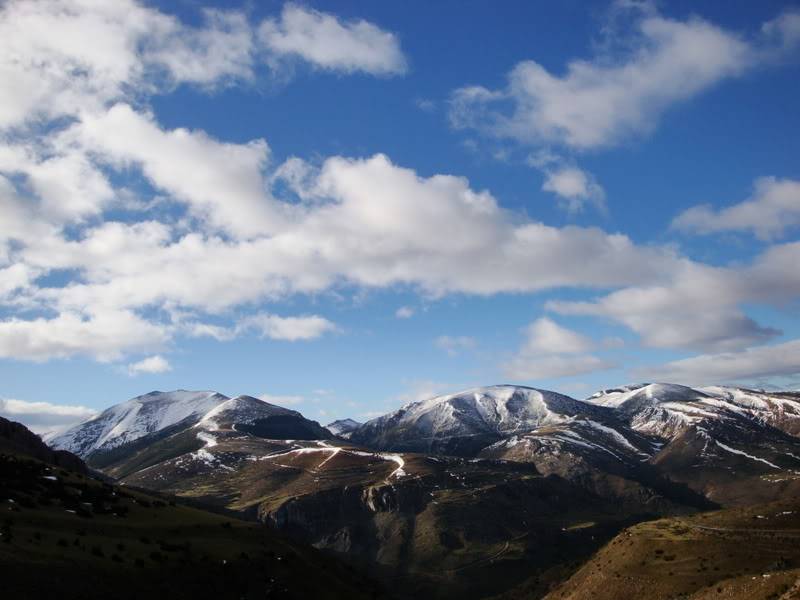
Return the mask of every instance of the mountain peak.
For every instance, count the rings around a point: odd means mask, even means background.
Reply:
[[[350,440],[374,446],[397,450],[450,452],[458,454],[469,453],[480,444],[485,445],[513,432],[533,429],[542,425],[561,422],[578,414],[600,410],[592,406],[556,392],[529,387],[509,385],[496,385],[485,387],[478,387],[407,404],[400,409],[367,422],[352,433]]]
[[[54,447],[68,450],[84,457],[95,450],[107,450],[163,430],[185,421],[197,420],[210,410],[227,401],[228,397],[213,391],[198,391],[176,390],[171,392],[154,391],[112,406],[86,422],[80,424],[53,438],[51,442]]]
[[[346,418],[333,421],[326,426],[329,431],[336,436],[343,437],[348,437],[350,433],[362,425],[363,424],[350,418]]]

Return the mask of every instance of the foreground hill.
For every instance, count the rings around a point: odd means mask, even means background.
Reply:
[[[788,498],[778,502],[753,507],[729,509],[686,517],[669,518],[636,525],[618,535],[570,578],[547,596],[548,600],[615,600],[619,598],[635,598],[643,600],[659,600],[667,598],[707,599],[718,598],[744,600],[800,598],[800,498]],[[529,597],[525,587],[503,597],[508,600]]]
[[[4,598],[178,598],[371,598],[385,595],[375,585],[318,552],[284,540],[263,526],[177,504],[170,499],[112,485],[56,462],[41,460],[16,443],[12,451],[8,440],[19,438],[23,427],[0,418],[0,493],[2,512],[0,519],[0,576]]]

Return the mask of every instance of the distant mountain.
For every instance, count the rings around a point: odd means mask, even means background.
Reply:
[[[221,394],[211,391],[193,391],[179,390],[171,392],[154,391],[110,407],[94,417],[48,440],[52,446],[70,451],[85,458],[95,451],[108,450],[133,442],[143,437],[158,433],[177,425],[193,425],[211,410],[229,399]]]
[[[441,396],[408,404],[398,410],[369,421],[351,432],[350,440],[367,446],[394,450],[472,456],[485,447],[517,433],[527,432],[542,426],[562,423],[579,415],[599,415],[603,410],[555,392],[511,385],[498,385],[471,389],[456,394]]]
[[[622,414],[627,415],[633,427],[640,431],[652,433],[663,438],[669,438],[689,425],[711,419],[725,419],[733,413],[768,424],[791,435],[800,436],[800,394],[791,392],[769,392],[719,386],[713,386],[696,389],[681,385],[660,383],[630,385],[601,391],[586,399],[588,403],[611,408]]]
[[[193,391],[179,390],[171,392],[153,392],[110,407],[95,417],[50,440],[51,445],[56,448],[69,450],[85,458],[91,466],[103,469],[115,476],[132,468],[146,466],[189,451],[198,451],[199,458],[207,455],[201,451],[205,446],[214,445],[217,436],[238,432],[264,438],[313,440],[331,438],[332,434],[315,422],[304,418],[299,412],[271,404],[250,396],[228,397],[213,391]]]
[[[326,427],[330,432],[336,436],[347,439],[350,433],[362,425],[361,423],[349,418],[346,418],[329,423]]]
[[[678,384],[634,384],[605,390],[581,401],[552,392],[517,386],[496,386],[479,388],[409,404],[396,411],[372,420],[349,433],[349,440],[375,449],[449,454],[531,462],[542,472],[582,481],[594,492],[635,498],[652,494],[673,496],[664,479],[684,484],[714,501],[724,503],[742,503],[771,500],[800,486],[800,439],[795,435],[800,427],[800,397],[792,393],[771,393],[723,387],[696,389]]]
[[[758,392],[736,388],[712,387],[697,389],[679,385],[658,383],[630,385],[601,391],[588,398],[587,403],[611,409],[634,430],[658,440],[659,449],[650,457],[650,462],[671,479],[683,482],[718,502],[744,504],[775,499],[787,494],[800,492],[800,438],[796,435],[800,424],[800,398],[793,394]]]

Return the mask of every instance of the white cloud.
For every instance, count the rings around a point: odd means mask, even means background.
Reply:
[[[415,310],[409,306],[403,306],[398,308],[395,313],[395,317],[399,319],[406,319],[410,318],[415,315]]]
[[[294,341],[315,339],[326,333],[337,331],[336,325],[327,319],[316,315],[297,317],[283,317],[266,313],[259,313],[244,319],[240,322],[239,329],[255,329],[260,336],[276,340]]]
[[[764,177],[756,180],[752,197],[741,203],[715,210],[710,205],[699,205],[686,210],[673,220],[672,227],[683,231],[704,234],[733,231],[751,231],[760,239],[769,240],[783,236],[787,230],[800,225],[800,181],[789,179],[779,179],[772,177]]]
[[[0,416],[10,420],[20,422],[37,434],[41,434],[61,431],[92,417],[96,414],[95,410],[83,406],[54,404],[46,402],[32,402],[14,399],[0,399]]]
[[[672,248],[637,246],[627,236],[584,227],[551,227],[502,208],[489,191],[472,188],[466,179],[448,174],[422,175],[379,154],[368,158],[328,157],[315,166],[294,157],[275,169],[266,140],[232,144],[199,130],[167,129],[145,108],[147,98],[183,82],[211,86],[249,80],[254,70],[252,30],[239,12],[206,12],[199,27],[189,27],[174,18],[132,2],[104,3],[43,1],[6,3],[0,8],[0,67],[9,95],[0,99],[0,129],[16,132],[0,149],[0,282],[5,320],[0,321],[0,356],[31,360],[82,355],[113,361],[127,354],[156,352],[179,335],[208,335],[224,341],[251,329],[274,339],[311,339],[336,328],[320,316],[277,317],[263,305],[297,294],[312,294],[349,286],[366,289],[408,285],[426,294],[528,292],[564,287],[617,290],[633,296],[664,288],[673,321],[653,319],[657,332],[648,334],[650,314],[640,309],[628,324],[659,344],[692,342],[698,347],[750,344],[774,333],[743,316],[740,302],[772,302],[790,297],[792,252],[785,249],[746,273],[763,287],[733,285],[741,269],[709,269],[681,259]],[[340,69],[395,72],[402,60],[379,58],[397,39],[367,23],[343,21],[289,4],[267,37],[287,52],[299,38],[313,41],[306,49],[317,65]],[[643,64],[675,51],[675,37],[713,39],[715,44],[746,44],[704,22],[677,23],[657,17],[644,31],[641,52],[620,63],[575,65],[552,85],[592,89],[584,77],[610,74],[614,86],[626,69],[640,73]],[[142,174],[159,195],[157,208],[144,202],[136,221],[113,221],[109,211],[131,193],[113,182]],[[683,290],[691,266],[704,282],[722,280],[711,300]],[[720,308],[720,318],[706,326],[679,304],[699,300],[701,307]],[[574,178],[553,181],[553,190],[580,200],[584,193]],[[363,55],[379,63],[359,62],[341,48],[376,50]],[[236,324],[243,308],[264,312]],[[677,322],[688,335],[669,337],[668,328]],[[282,183],[301,198],[285,200],[279,191]],[[504,96],[484,89],[477,96],[492,98]],[[622,312],[605,308],[601,313],[617,318]],[[590,176],[586,174],[585,191],[591,196]],[[183,310],[193,316],[188,320],[177,317]]]
[[[0,7],[0,79],[5,83],[0,106],[0,129],[14,127],[43,118],[71,117],[101,111],[109,104],[136,95],[168,90],[183,82],[209,88],[254,81],[259,58],[273,64],[292,54],[320,67],[344,72],[361,71],[374,74],[397,74],[406,71],[406,61],[395,35],[365,21],[341,22],[334,16],[289,4],[285,5],[280,20],[267,19],[257,28],[242,11],[202,10],[200,27],[192,27],[171,16],[132,0],[101,2],[93,0],[9,0]]]
[[[375,25],[363,20],[345,22],[334,16],[291,3],[286,3],[279,19],[267,19],[261,25],[258,32],[261,42],[273,59],[284,57],[295,57],[300,58],[319,68],[336,71],[349,72],[360,71],[375,75],[393,75],[405,73],[407,64],[396,35],[381,29]]]
[[[271,404],[287,407],[294,406],[304,403],[304,397],[295,395],[273,395],[265,393],[258,396],[259,399]]]
[[[785,343],[752,347],[740,351],[712,354],[706,354],[667,363],[663,365],[641,369],[638,374],[646,378],[664,381],[674,381],[694,385],[755,380],[763,377],[792,376],[800,374],[800,340],[793,340]]]
[[[573,330],[563,327],[546,317],[542,317],[528,325],[525,330],[526,336],[524,351],[531,353],[581,353],[591,350],[594,345],[591,339]]]
[[[788,18],[776,20],[759,39],[751,41],[697,17],[682,21],[667,18],[649,9],[634,20],[633,28],[624,35],[612,31],[613,38],[599,54],[589,59],[572,60],[562,75],[554,74],[533,60],[523,61],[512,69],[506,89],[495,90],[477,86],[457,89],[451,97],[450,119],[455,128],[475,128],[491,135],[539,145],[553,143],[577,149],[587,149],[615,145],[631,137],[647,133],[655,128],[662,114],[672,106],[699,94],[727,79],[735,77],[781,53],[787,54],[796,42],[796,23]]]
[[[39,290],[36,298],[56,303],[64,310],[96,305],[131,308],[161,303],[217,311],[242,303],[294,293],[322,291],[342,281],[370,288],[412,283],[434,295],[457,291],[487,295],[501,291],[533,291],[561,286],[616,286],[659,277],[676,261],[670,250],[637,247],[624,235],[610,235],[593,228],[568,227],[560,229],[533,222],[500,208],[488,191],[474,192],[465,179],[446,175],[421,178],[414,171],[393,165],[386,157],[380,155],[360,161],[334,157],[325,162],[314,180],[322,202],[295,213],[277,235],[233,240],[195,231],[176,238],[171,226],[151,221],[128,224],[109,222],[86,230],[82,240],[38,240],[20,251],[18,259],[38,269],[77,269],[83,278],[67,288]]]
[[[545,178],[541,189],[559,196],[561,207],[571,214],[575,214],[584,210],[586,204],[592,204],[599,212],[606,212],[605,191],[595,179],[592,174],[576,166],[573,162],[547,150],[540,150],[528,158],[528,164],[542,172]]]
[[[116,312],[104,312],[85,317],[75,313],[62,313],[53,318],[39,318],[31,320],[12,319],[0,321],[0,358],[7,358],[38,361],[67,357],[77,354],[88,355],[101,361],[118,360],[125,352],[145,351],[163,346],[169,337],[162,327],[151,323],[130,312],[120,311]]]
[[[251,161],[251,181],[238,205],[224,173],[214,180],[219,195],[197,190],[209,199],[199,212],[196,223],[172,224],[146,220],[135,223],[107,222],[84,227],[77,238],[67,239],[39,218],[34,206],[22,211],[11,232],[20,241],[10,259],[19,266],[13,293],[19,301],[71,315],[83,311],[127,313],[151,307],[221,313],[233,307],[300,293],[324,291],[342,283],[371,288],[410,283],[435,296],[453,292],[488,294],[507,291],[528,292],[561,287],[623,288],[607,299],[620,306],[585,312],[616,317],[644,335],[648,344],[702,347],[750,344],[774,333],[743,316],[736,305],[744,298],[762,300],[731,285],[738,271],[707,268],[678,257],[668,248],[635,246],[627,237],[593,228],[546,226],[501,208],[488,191],[473,191],[465,179],[444,174],[423,178],[415,172],[392,164],[384,155],[363,159],[330,158],[306,174],[312,201],[299,206],[275,200],[266,189],[267,174],[256,173],[258,160]],[[152,171],[159,174],[169,169],[173,155],[154,146],[170,146],[170,140],[195,140],[194,132],[162,132],[153,122],[119,106],[111,112],[122,111],[134,126],[156,134],[137,151],[158,163]],[[325,326],[321,321],[292,323],[292,334],[274,318],[265,320],[267,337],[312,338]],[[202,324],[202,315],[190,324],[177,324],[180,332],[230,340],[243,330],[234,326]],[[244,155],[245,163],[253,158],[246,144],[228,153],[222,144],[199,135],[198,145],[211,149],[204,163],[213,171],[215,161]],[[662,288],[674,311],[629,311],[625,304],[641,294],[657,294]],[[67,287],[38,287],[30,278],[54,270],[68,270],[74,273]],[[193,187],[168,174],[151,176],[180,199],[194,195]],[[248,222],[249,202],[260,203],[259,197],[279,219]],[[693,278],[702,281],[724,279],[723,294],[701,294],[691,288]],[[701,319],[687,308],[695,302],[720,309],[713,319]],[[778,274],[765,265],[757,272],[771,291]],[[121,336],[117,345],[119,354],[142,350]],[[146,322],[165,339],[172,326],[169,322]],[[73,353],[66,347],[40,357],[85,352],[85,343],[76,342]],[[3,181],[14,210],[21,206],[10,180]],[[223,237],[216,224],[225,222],[231,233]],[[31,232],[32,222],[45,232],[39,236]],[[782,275],[782,290],[792,278]],[[37,353],[22,352],[21,359]]]
[[[171,364],[162,355],[154,355],[128,365],[127,369],[130,376],[135,376],[141,374],[155,374],[168,372],[172,370]]]
[[[66,144],[72,142],[97,156],[99,160],[121,167],[137,165],[152,184],[170,194],[172,198],[189,205],[195,215],[214,227],[242,236],[270,233],[278,229],[281,219],[276,206],[266,191],[263,172],[269,158],[269,148],[264,140],[254,140],[246,144],[221,143],[203,132],[180,129],[165,132],[154,121],[152,116],[139,114],[126,104],[117,104],[101,116],[86,117],[61,136]]]
[[[592,340],[577,332],[557,324],[549,318],[542,317],[525,327],[525,341],[515,355],[503,367],[504,372],[510,377],[524,380],[557,378],[587,373],[612,367],[612,363],[586,353],[596,347]]]
[[[253,29],[243,13],[235,11],[223,11],[204,9],[202,13],[204,22],[202,28],[192,28],[172,20],[169,32],[151,32],[146,38],[142,58],[145,64],[151,63],[165,69],[176,82],[188,82],[213,87],[229,82],[253,80],[253,59],[256,48]]]
[[[650,347],[696,349],[715,352],[729,351],[759,344],[779,334],[778,330],[760,325],[744,313],[741,306],[748,303],[762,303],[780,306],[800,296],[800,272],[795,268],[800,256],[800,243],[772,246],[749,265],[726,267],[713,267],[687,261],[671,271],[669,283],[625,287],[592,302],[552,301],[547,303],[547,308],[562,314],[603,316],[622,323],[640,335],[645,345]]]
[[[108,103],[130,94],[132,89],[151,90],[184,82],[208,85],[229,79],[236,80],[251,77],[250,33],[242,14],[206,11],[204,25],[199,28],[189,27],[174,18],[130,0],[99,2],[88,0],[45,0],[38,2],[13,0],[3,4],[0,14],[0,77],[4,82],[4,93],[0,106],[0,129],[20,125],[38,117],[55,118],[100,110]]]
[[[435,339],[434,344],[439,348],[443,350],[450,356],[455,356],[464,351],[471,350],[477,347],[477,342],[474,338],[467,336],[456,336],[442,335]]]
[[[593,204],[598,210],[605,211],[605,192],[591,174],[577,167],[571,166],[562,166],[552,170],[550,169],[545,170],[545,179],[542,189],[560,196],[567,211],[571,213],[581,212],[587,202]]]
[[[14,292],[28,288],[32,285],[36,274],[34,270],[23,264],[18,263],[4,268],[0,268],[0,300],[11,296]]]
[[[44,216],[56,222],[80,220],[84,217],[99,214],[105,206],[109,205],[115,194],[106,177],[91,162],[86,156],[78,152],[67,152],[38,162],[32,162],[27,169],[27,173],[31,187],[41,200],[41,209]]]

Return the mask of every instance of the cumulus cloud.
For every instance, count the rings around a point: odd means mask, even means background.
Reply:
[[[14,399],[6,399],[0,398],[0,416],[10,420],[20,422],[37,434],[47,434],[61,431],[95,416],[96,411],[87,407],[76,405],[63,405],[46,402],[32,402]]]
[[[185,83],[211,84],[251,77],[250,30],[240,14],[206,11],[204,25],[195,29],[174,18],[130,0],[99,3],[88,0],[45,0],[41,2],[12,1],[5,3],[0,11],[0,70],[7,92],[0,103],[0,128],[16,126],[38,117],[53,118],[99,110],[107,103],[127,95],[134,88],[148,89]]]
[[[239,329],[251,329],[257,331],[260,336],[276,340],[294,341],[315,339],[326,333],[336,331],[336,325],[330,321],[317,315],[296,317],[281,317],[273,314],[259,313],[242,320],[239,325]]]
[[[100,313],[86,317],[76,313],[64,312],[53,318],[38,318],[30,320],[12,319],[0,321],[0,358],[9,358],[38,361],[68,357],[76,354],[87,355],[101,361],[118,360],[125,352],[145,351],[162,347],[169,337],[162,327],[151,323],[128,311]]]
[[[464,351],[471,350],[477,347],[477,342],[474,338],[467,336],[457,336],[443,335],[438,337],[434,340],[434,344],[439,348],[443,350],[450,356],[455,356]]]
[[[268,160],[269,148],[264,140],[254,140],[246,144],[221,143],[202,132],[179,129],[164,131],[153,120],[152,116],[139,114],[126,104],[117,104],[101,115],[85,118],[61,135],[63,143],[76,145],[98,156],[101,160],[123,166],[138,166],[145,177],[156,187],[169,193],[171,197],[188,205],[195,215],[221,230],[242,236],[270,233],[276,229],[280,221],[277,211],[264,186],[263,170]]]
[[[197,28],[134,0],[99,2],[91,0],[9,0],[0,8],[0,77],[4,82],[4,93],[0,108],[0,129],[17,126],[39,118],[56,118],[94,112],[132,94],[168,90],[182,83],[211,88],[253,81],[260,62],[271,64],[290,54],[319,67],[344,72],[360,71],[382,75],[403,73],[407,65],[396,36],[362,20],[344,23],[331,15],[287,3],[279,19],[266,19],[259,27],[240,11],[203,10]]]
[[[444,174],[422,179],[412,170],[396,166],[382,154],[367,159],[332,158],[325,161],[315,178],[315,186],[324,201],[294,214],[278,234],[250,239],[225,239],[213,233],[195,231],[176,238],[170,225],[149,220],[129,225],[112,221],[87,229],[80,240],[58,239],[29,244],[19,252],[19,261],[41,269],[75,269],[82,275],[66,288],[39,290],[37,295],[65,309],[96,305],[132,308],[159,303],[217,311],[246,302],[293,293],[322,291],[341,281],[375,288],[399,283],[414,284],[435,295],[456,291],[485,294],[507,291],[534,291],[560,286],[615,286],[651,279],[676,260],[670,250],[635,246],[625,235],[609,234],[594,228],[569,227],[561,229],[530,221],[501,208],[487,191],[474,192],[465,179]]]
[[[612,367],[614,364],[587,353],[596,346],[590,338],[560,325],[548,318],[542,317],[528,325],[524,331],[525,339],[519,350],[503,367],[504,372],[511,378],[524,380],[557,378],[587,373]]]
[[[588,201],[602,211],[605,206],[605,194],[603,189],[594,179],[592,175],[577,167],[562,167],[555,170],[550,170],[546,172],[542,189],[560,196],[564,201],[567,211],[571,213],[580,212]]]
[[[640,370],[639,374],[646,378],[664,381],[678,381],[698,385],[725,382],[740,382],[767,377],[800,375],[800,340],[792,340],[785,343],[752,347],[737,351],[712,354],[704,354]]]
[[[541,171],[544,175],[542,190],[555,194],[559,197],[561,207],[571,214],[582,212],[588,203],[601,212],[606,212],[605,191],[592,174],[582,169],[561,157],[546,151],[541,151],[529,158],[528,163]]]
[[[604,45],[595,57],[570,61],[563,74],[554,74],[534,60],[522,61],[511,70],[506,88],[493,90],[478,85],[456,90],[451,97],[450,120],[456,128],[472,128],[491,135],[531,144],[557,144],[580,150],[611,146],[634,136],[645,134],[655,128],[662,114],[674,105],[693,97],[726,80],[737,76],[795,47],[797,27],[791,17],[782,15],[756,39],[751,40],[697,17],[683,21],[667,18],[652,10],[638,12],[630,31],[611,33],[617,38]]]
[[[134,376],[142,374],[155,374],[168,372],[172,370],[171,364],[162,355],[154,355],[133,363],[129,364],[127,368],[129,375]]]
[[[800,276],[792,261],[800,261],[800,242],[770,247],[749,265],[729,267],[714,267],[686,261],[672,272],[668,283],[656,285],[640,285],[625,287],[596,300],[587,302],[549,301],[546,308],[562,314],[603,316],[622,323],[640,335],[645,346],[664,348],[680,348],[719,352],[735,350],[762,343],[782,332],[762,326],[744,313],[741,306],[747,303],[764,303],[780,306],[797,298],[800,293]]]
[[[136,223],[106,222],[85,228],[76,240],[57,235],[31,236],[22,228],[13,260],[32,273],[65,270],[75,273],[68,287],[28,286],[24,294],[26,302],[40,304],[70,315],[91,306],[95,310],[130,312],[155,305],[218,312],[247,303],[299,293],[319,292],[343,283],[368,287],[412,284],[432,295],[460,292],[486,294],[511,291],[528,292],[561,287],[623,288],[607,301],[620,306],[599,312],[617,316],[658,345],[697,343],[698,347],[713,339],[737,339],[749,343],[774,333],[743,317],[736,305],[745,296],[729,285],[725,294],[709,295],[692,291],[691,277],[679,275],[693,270],[710,280],[717,271],[680,258],[667,248],[637,246],[625,236],[582,227],[557,228],[528,220],[501,207],[488,191],[474,191],[465,179],[444,174],[424,178],[380,155],[365,159],[329,158],[309,174],[315,200],[306,206],[274,210],[280,217],[275,233],[222,236],[211,217],[198,221],[197,230],[183,234],[168,223],[141,221]],[[684,327],[669,338],[672,322],[664,322],[663,333],[656,331],[668,313],[626,315],[628,299],[664,288]],[[683,289],[690,299],[725,309],[697,328],[698,314],[690,315],[687,302],[674,293]],[[235,327],[196,324],[185,330],[226,340],[236,336]],[[791,279],[765,265],[757,271],[764,285],[781,276],[783,289]],[[274,319],[266,319],[265,331],[287,336]],[[121,337],[119,352],[141,350]],[[735,269],[721,279],[735,280]],[[150,324],[163,331],[169,323]],[[141,122],[146,129],[153,125],[148,119]],[[701,332],[715,325],[713,335]],[[273,222],[263,225],[269,233]]]
[[[291,4],[257,34],[239,12],[206,12],[196,28],[130,0],[103,4],[46,0],[37,3],[8,1],[0,9],[0,70],[9,91],[0,102],[0,193],[0,298],[6,316],[0,322],[0,357],[34,360],[80,355],[115,361],[127,355],[158,352],[182,335],[231,339],[250,330],[270,339],[307,340],[336,330],[323,316],[277,316],[266,306],[296,294],[312,294],[341,289],[409,286],[429,296],[459,293],[484,295],[575,287],[616,291],[588,307],[560,308],[610,316],[627,324],[654,345],[679,344],[718,350],[754,344],[775,334],[741,313],[743,302],[779,302],[791,297],[794,249],[776,248],[746,271],[750,284],[737,283],[742,269],[705,267],[682,258],[672,248],[637,245],[625,235],[588,227],[552,227],[503,208],[492,194],[453,174],[421,174],[380,154],[359,158],[332,156],[311,164],[296,157],[274,167],[266,140],[237,143],[217,139],[203,131],[165,128],[147,107],[146,98],[182,83],[206,87],[248,81],[257,67],[253,54],[295,55],[297,40],[308,41],[305,58],[322,68],[388,74],[400,71],[397,38],[361,21],[345,21]],[[689,65],[708,43],[713,73],[722,73],[720,47],[747,54],[752,45],[703,21],[675,22],[656,16],[642,31],[641,49],[621,62],[573,64],[565,76],[544,82],[589,106],[591,93],[607,74],[613,88],[626,72],[666,69],[676,56]],[[550,164],[545,185],[568,200],[591,201],[593,178],[564,172],[565,164]],[[592,125],[593,113],[567,130],[551,123],[544,132],[564,129],[578,147],[597,145],[628,126],[612,118]],[[158,195],[158,211],[150,205],[122,219],[113,211],[127,192],[114,183],[129,177],[148,184]],[[647,294],[662,298],[663,315],[644,306]],[[693,303],[718,315],[706,320],[686,309]],[[710,287],[714,293],[703,295],[690,290],[693,280]],[[490,100],[505,93],[479,89],[474,95]],[[791,22],[770,33],[788,39]],[[348,51],[370,49],[360,63]],[[692,80],[692,69],[680,67],[680,79]],[[242,318],[240,309],[259,314]]]
[[[590,350],[594,345],[591,339],[575,331],[559,325],[547,317],[542,317],[531,323],[525,330],[526,336],[524,351],[532,354],[551,353],[581,353]]]
[[[800,226],[800,181],[770,177],[756,179],[753,195],[746,201],[716,210],[709,205],[700,205],[692,207],[675,218],[672,223],[672,228],[688,232],[702,234],[736,231],[751,232],[764,241],[781,237],[791,228]]]
[[[395,75],[404,73],[407,69],[407,62],[401,49],[397,36],[363,20],[343,21],[334,16],[291,3],[286,3],[279,19],[267,19],[261,25],[258,32],[261,42],[273,60],[288,57],[297,57],[321,69],[348,72],[359,71],[375,75]]]

